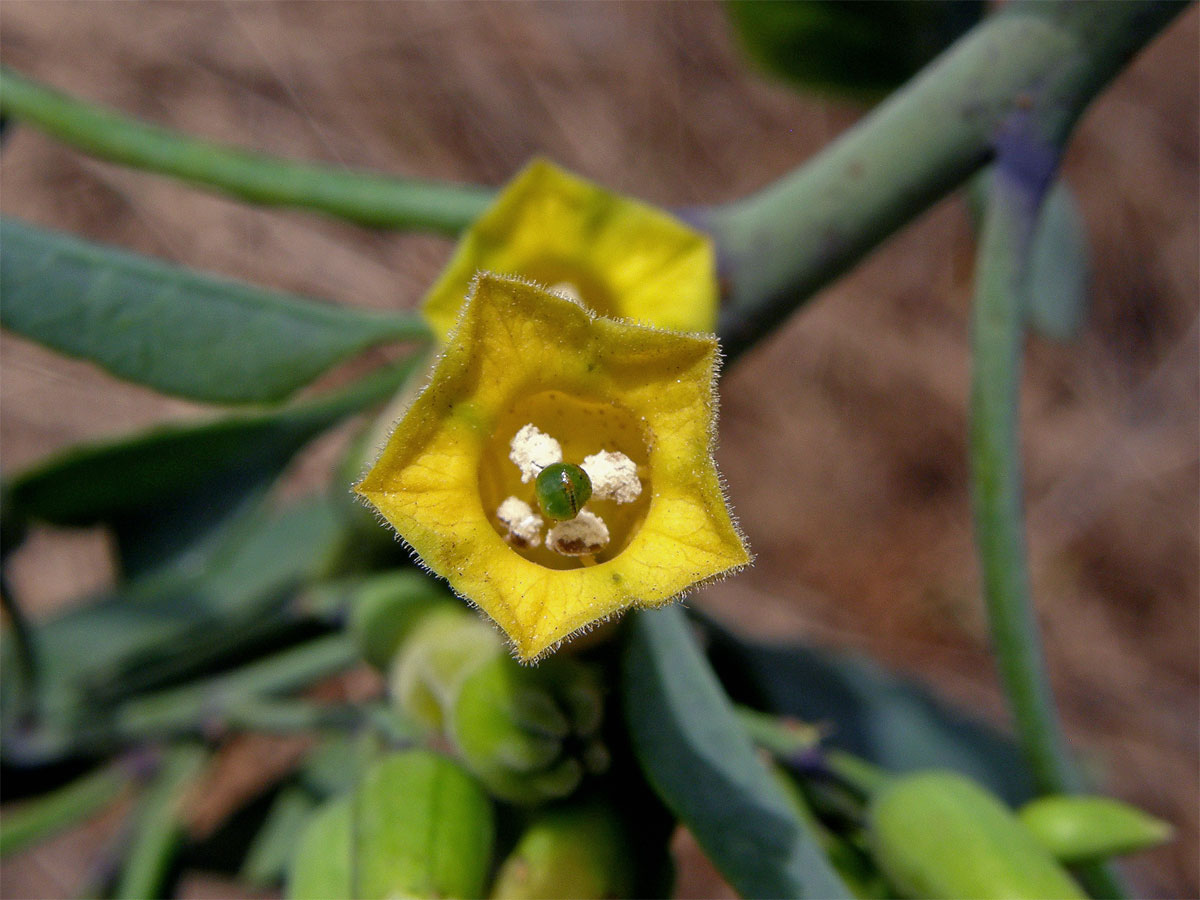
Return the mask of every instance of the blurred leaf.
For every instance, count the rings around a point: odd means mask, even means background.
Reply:
[[[743,731],[724,693],[689,634],[687,621],[678,606],[637,612],[629,617],[623,660],[622,686],[627,722],[636,754],[651,785],[696,838],[710,860],[741,895],[748,897],[850,897],[850,892],[835,873],[814,836],[798,818]]]
[[[146,791],[135,817],[130,849],[125,860],[115,893],[117,899],[140,900],[144,898],[166,896],[165,885],[173,860],[185,836],[186,809],[183,804],[209,760],[209,752],[201,746],[187,744],[174,747],[169,750],[157,775]]]
[[[275,798],[263,823],[250,845],[239,874],[239,878],[255,888],[268,887],[282,881],[299,838],[306,827],[317,804],[307,790],[293,785],[283,788]]]
[[[492,190],[479,186],[449,183],[348,170],[344,167],[299,162],[208,142],[146,123],[60,93],[8,69],[0,68],[0,110],[85,152],[110,161],[160,173],[221,191],[247,202],[301,208],[337,216],[362,225],[397,228],[410,227],[455,234],[480,215],[491,201]]]
[[[494,825],[490,801],[476,782],[453,761],[427,751],[415,750],[394,754],[371,767],[351,797],[336,800],[318,813],[300,839],[288,882],[288,895],[293,898],[482,897],[491,861]]]
[[[1026,288],[1026,309],[1027,325],[1043,337],[1065,342],[1077,339],[1088,314],[1091,262],[1088,235],[1072,190],[1065,178],[1059,177],[1045,194],[1034,230],[1029,255]],[[979,231],[990,190],[992,171],[989,167],[972,180],[967,195],[973,227]]]
[[[1066,181],[1060,178],[1046,194],[1038,219],[1030,252],[1027,292],[1029,325],[1042,336],[1065,342],[1077,338],[1086,318],[1089,302],[1090,256],[1087,233],[1072,192]]]
[[[20,515],[64,526],[110,525],[114,529],[127,576],[137,574],[189,548],[195,553],[200,537],[213,534],[228,516],[254,502],[304,444],[345,416],[388,397],[412,369],[411,361],[376,373],[333,394],[280,409],[232,415],[202,422],[161,426],[113,441],[76,446],[18,475],[6,489],[7,504]]]
[[[320,571],[342,537],[342,521],[329,500],[307,501],[275,515],[261,508],[227,525],[218,541],[179,565],[132,581],[37,627],[34,632],[40,670],[38,685],[38,727],[31,731],[14,718],[17,711],[9,669],[13,654],[3,653],[6,678],[0,679],[6,758],[33,761],[59,756],[73,746],[111,739],[111,716],[117,702],[135,693],[165,687],[184,676],[296,626],[296,616],[287,603],[293,588]]]
[[[877,99],[900,86],[983,17],[986,7],[984,0],[955,0],[951,3],[910,0],[781,0],[772,3],[755,0],[727,0],[726,5],[745,53],[767,71],[808,89],[825,90],[864,99]]]
[[[358,896],[355,888],[354,865],[354,809],[352,796],[345,796],[326,804],[309,819],[296,844],[287,881],[287,896],[296,900],[328,900],[332,898],[354,898]]]
[[[0,858],[47,839],[65,829],[78,826],[115,800],[132,779],[132,773],[127,766],[117,764],[100,768],[64,786],[15,806],[8,806],[0,823]]]
[[[826,743],[865,758],[890,771],[903,772],[927,768],[954,769],[982,783],[1014,805],[1030,796],[1033,788],[1014,742],[977,720],[942,703],[915,681],[898,677],[869,660],[821,650],[800,643],[763,643],[742,638],[713,620],[704,617],[700,621],[710,638],[708,654],[726,689],[736,701],[833,728]]]
[[[12,220],[0,221],[0,325],[65,354],[87,359],[115,375],[167,393],[213,403],[276,402],[306,384],[338,362],[375,344],[426,338],[426,328],[416,317],[378,314],[318,302],[213,277]]]

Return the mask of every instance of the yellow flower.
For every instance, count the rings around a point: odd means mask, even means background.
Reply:
[[[487,613],[507,633],[520,660],[532,662],[565,639],[628,608],[667,604],[692,588],[743,567],[751,558],[726,506],[713,457],[716,406],[714,389],[720,349],[712,335],[674,333],[598,316],[574,302],[515,279],[483,273],[477,276],[469,299],[428,384],[402,417],[377,463],[355,489],[389,520],[429,569],[446,578],[455,591]],[[594,491],[583,512],[543,533],[535,487],[529,476],[556,457],[594,472]],[[554,532],[565,525],[571,532],[552,550]],[[597,537],[590,520],[602,522],[603,537]]]
[[[709,239],[660,210],[613,193],[538,159],[533,161],[509,183],[489,209],[464,233],[447,267],[425,297],[423,311],[437,337],[444,340],[454,324],[477,270],[518,276],[568,294],[601,315],[642,320],[661,327],[687,331],[714,331],[718,302],[714,252]]]

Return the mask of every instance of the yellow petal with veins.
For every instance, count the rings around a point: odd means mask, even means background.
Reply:
[[[509,637],[518,658],[532,662],[570,636],[631,607],[669,603],[697,585],[748,565],[750,554],[728,511],[712,455],[716,408],[714,392],[720,350],[712,335],[678,333],[598,316],[578,304],[516,279],[481,273],[427,385],[397,425],[380,458],[356,489],[387,518],[430,570],[446,578],[455,591],[490,615]],[[518,548],[507,543],[495,510],[509,496],[521,496],[520,472],[506,455],[512,435],[529,420],[561,442],[565,459],[576,461],[602,449],[621,451],[638,463],[644,494],[631,504],[602,501],[589,505],[607,522],[613,541],[588,564],[538,548]]]
[[[712,331],[715,327],[718,300],[714,253],[710,239],[661,210],[612,192],[562,170],[544,160],[536,159],[510,181],[489,209],[463,235],[450,262],[424,299],[423,312],[438,337],[444,340],[454,323],[477,270],[518,276],[545,286],[568,285],[583,303],[600,315],[641,320],[661,327],[687,331]]]

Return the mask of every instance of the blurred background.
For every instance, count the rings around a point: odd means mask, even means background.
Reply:
[[[6,1],[0,8],[0,48],[5,64],[68,92],[198,136],[286,156],[411,175],[499,184],[536,153],[621,191],[670,207],[725,202],[758,188],[812,156],[862,115],[865,107],[791,89],[755,71],[739,52],[723,7],[714,3],[95,3]],[[1198,10],[1180,17],[1087,112],[1064,166],[1085,218],[1095,262],[1090,318],[1077,344],[1030,341],[1024,389],[1024,452],[1033,576],[1052,674],[1073,744],[1108,790],[1176,824],[1178,840],[1129,864],[1140,894],[1197,896],[1200,657],[1200,423],[1198,419]],[[966,487],[967,318],[974,250],[965,201],[956,195],[943,201],[729,370],[722,384],[720,466],[758,561],[752,570],[691,600],[751,634],[789,636],[869,654],[1002,725],[1007,720],[986,646]],[[374,232],[300,213],[259,211],[158,178],[94,162],[17,123],[0,156],[3,213],[220,274],[339,302],[380,309],[414,307],[446,259],[451,245],[442,239]],[[66,445],[203,413],[203,408],[150,393],[6,335],[0,338],[0,458],[9,474]],[[101,533],[39,531],[13,561],[14,588],[43,616],[113,578]],[[117,820],[111,815],[4,864],[3,896],[70,896]],[[293,739],[246,738],[229,744],[191,823],[199,834],[299,752]],[[306,452],[288,478],[293,491],[326,477],[346,429]],[[728,895],[685,842],[679,896]],[[230,896],[235,885],[193,877],[182,885],[187,897]]]

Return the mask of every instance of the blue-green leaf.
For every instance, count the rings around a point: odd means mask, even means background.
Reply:
[[[753,748],[714,675],[690,636],[686,618],[677,606],[630,615],[623,657],[622,688],[627,722],[636,755],[650,784],[695,837],[715,866],[743,897],[851,897],[850,891],[837,876],[809,828],[801,822]]]
[[[425,338],[426,328],[412,316],[376,314],[313,301],[206,275],[10,220],[0,221],[0,325],[65,354],[89,360],[117,376],[167,393],[211,403],[276,402],[308,383],[336,363],[378,343]]]
[[[1044,337],[1066,342],[1077,337],[1085,321],[1089,305],[1090,256],[1087,233],[1072,192],[1066,181],[1060,177],[1048,191],[1042,204],[1033,236],[1027,278],[1027,313],[1029,326]]]
[[[51,759],[74,747],[104,746],[111,738],[111,714],[117,703],[136,693],[166,687],[186,675],[196,673],[296,627],[297,617],[287,604],[294,588],[320,572],[344,536],[344,522],[333,503],[323,499],[300,503],[276,514],[261,506],[226,523],[214,539],[170,566],[125,584],[34,628],[38,665],[36,726],[31,730],[16,717],[21,709],[11,651],[0,654],[6,673],[0,681],[0,708],[4,730],[3,752],[7,758],[35,762]]]
[[[64,526],[112,525],[127,576],[161,564],[213,531],[231,513],[253,501],[303,445],[343,417],[390,396],[412,369],[411,363],[382,370],[338,392],[287,407],[232,415],[202,422],[161,426],[116,440],[74,447],[18,475],[6,488],[5,500],[11,514]]]
[[[914,681],[896,676],[868,659],[821,650],[798,642],[770,643],[746,640],[710,619],[700,619],[709,639],[708,650],[713,666],[735,700],[779,714],[829,726],[828,744],[854,753],[890,771],[905,772],[928,768],[953,769],[973,778],[1014,804],[1030,797],[1033,787],[1015,744],[1010,739],[976,719],[937,700],[932,693]]]
[[[1025,284],[1024,313],[1027,326],[1040,335],[1057,341],[1068,342],[1078,337],[1088,315],[1090,295],[1091,256],[1087,231],[1072,190],[1065,178],[1059,176],[1045,193],[1031,239]],[[979,232],[990,193],[993,174],[989,167],[972,180],[967,196],[973,227]]]

